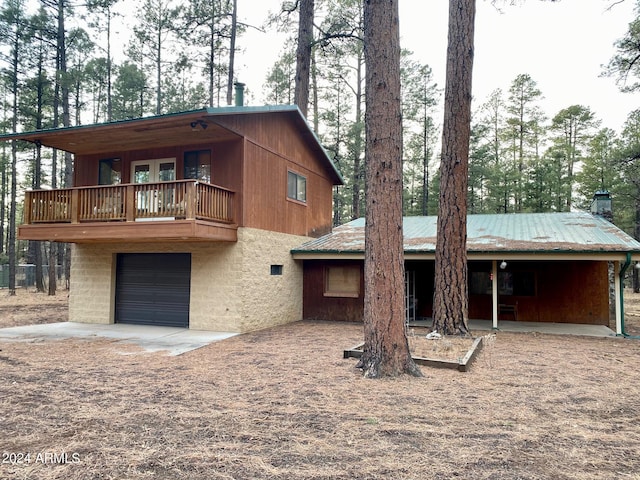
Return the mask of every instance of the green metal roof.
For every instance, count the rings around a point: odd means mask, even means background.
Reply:
[[[598,253],[640,253],[640,243],[603,218],[584,212],[573,212],[569,213],[553,213],[469,215],[467,221],[467,247],[469,255],[484,253],[554,253],[575,254]],[[332,233],[306,243],[291,251],[295,254],[336,254],[338,258],[340,254],[364,253],[364,217],[335,228]],[[417,253],[427,254],[435,252],[437,231],[437,216],[417,216],[403,218],[404,248],[406,254]]]

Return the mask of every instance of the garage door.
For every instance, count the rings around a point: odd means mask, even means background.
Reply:
[[[191,254],[178,253],[180,254],[138,253],[134,254],[118,254],[117,259],[116,281],[115,318],[116,323],[185,327],[189,327],[189,309],[191,262]]]

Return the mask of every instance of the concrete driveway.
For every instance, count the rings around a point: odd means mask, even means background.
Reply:
[[[89,324],[73,322],[54,323],[13,327],[0,329],[0,342],[7,341],[30,341],[57,340],[74,338],[86,340],[98,338],[113,339],[116,343],[133,344],[141,347],[148,352],[167,351],[168,355],[175,356],[236,335],[238,333],[201,331],[182,328],[119,324]]]

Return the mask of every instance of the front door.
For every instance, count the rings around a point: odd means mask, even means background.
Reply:
[[[141,160],[131,162],[131,181],[135,184],[145,184],[174,181],[175,179],[176,163],[175,158],[167,158],[163,159]],[[157,214],[163,210],[163,206],[174,204],[175,189],[151,185],[147,187],[140,187],[136,188],[136,208],[140,214],[152,215]]]
[[[132,183],[149,183],[169,181],[175,180],[175,158],[167,158],[165,159],[141,160],[131,162],[131,175]]]

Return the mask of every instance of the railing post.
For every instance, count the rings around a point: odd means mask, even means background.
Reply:
[[[234,193],[228,193],[227,197],[226,210],[227,208],[226,215],[226,219],[230,222],[234,222],[236,217],[235,207],[234,200]]]
[[[125,216],[127,222],[131,222],[135,221],[135,208],[136,210],[135,201],[135,190],[134,185],[130,184],[126,186],[125,197]]]
[[[71,224],[75,224],[79,223],[79,207],[80,209],[79,200],[79,190],[73,189],[71,192],[71,206],[70,204],[71,212]]]
[[[32,192],[30,191],[26,191],[25,194],[24,215],[23,214],[24,224],[31,224],[31,218],[33,205],[32,204]]]
[[[197,182],[189,182],[186,189],[185,208],[185,219],[191,220],[195,218],[196,208],[196,204],[195,206],[197,196],[196,193],[197,186]]]

